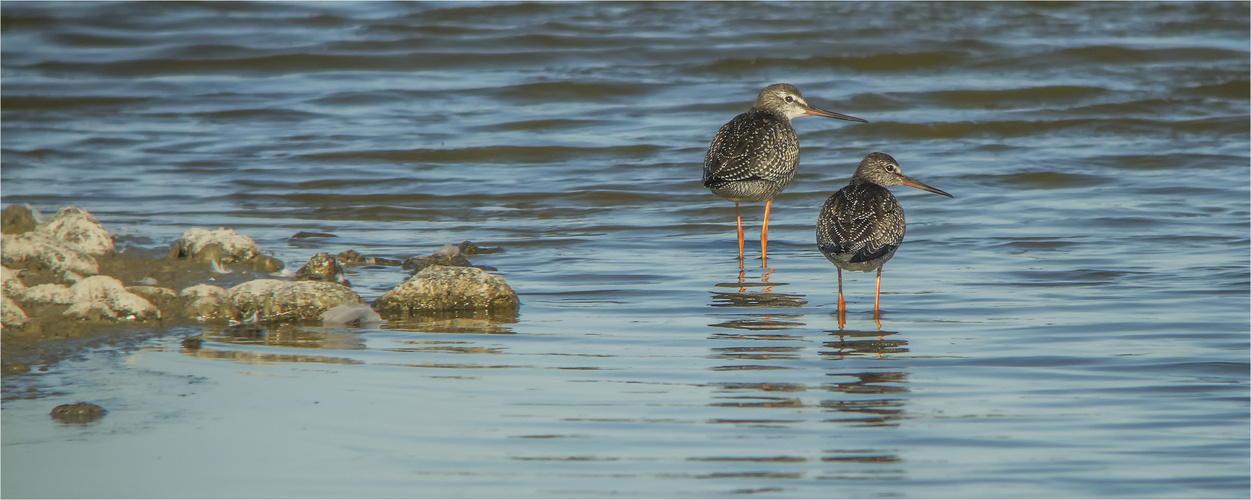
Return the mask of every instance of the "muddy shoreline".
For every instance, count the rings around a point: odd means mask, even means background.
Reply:
[[[302,326],[355,327],[390,323],[437,322],[490,330],[498,324],[515,322],[520,306],[516,293],[489,266],[474,266],[466,256],[503,251],[466,242],[445,245],[438,253],[419,257],[367,256],[349,249],[337,255],[315,252],[303,266],[294,271],[243,235],[229,229],[190,229],[167,247],[114,247],[113,237],[86,209],[66,206],[48,219],[27,207],[12,205],[4,209],[2,257],[4,315],[0,333],[0,358],[5,376],[29,371],[32,364],[52,364],[91,347],[136,342],[177,332],[199,339],[235,335],[241,328],[280,344]],[[358,266],[383,266],[409,276],[369,305],[353,290],[344,269]],[[309,237],[303,232],[292,238]]]

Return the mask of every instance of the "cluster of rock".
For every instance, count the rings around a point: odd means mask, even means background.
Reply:
[[[485,316],[504,321],[515,319],[520,306],[516,294],[500,276],[471,265],[463,255],[492,252],[467,242],[448,246],[432,256],[412,259],[403,265],[418,271],[367,307],[345,277],[344,266],[376,265],[401,266],[398,260],[364,256],[350,250],[335,256],[319,252],[288,280],[272,278],[285,264],[259,250],[253,240],[230,229],[207,230],[198,228],[187,230],[164,257],[146,258],[115,251],[112,237],[87,210],[68,206],[41,223],[30,209],[15,205],[4,209],[0,258],[4,340],[73,326],[107,324],[129,321],[177,321],[275,323],[322,322],[339,325],[357,325],[425,317]],[[187,283],[186,277],[207,276],[219,284],[228,281],[215,278],[233,270],[247,270],[254,278],[224,288],[212,283]],[[152,277],[160,272],[165,282]]]

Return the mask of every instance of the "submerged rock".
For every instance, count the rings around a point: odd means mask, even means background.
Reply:
[[[184,338],[180,343],[183,348],[191,350],[197,350],[201,348],[203,344],[204,340],[203,335],[195,335]]]
[[[296,273],[293,280],[300,281],[319,281],[335,283],[350,287],[350,284],[344,276],[344,270],[335,257],[328,253],[323,252],[315,255],[303,266]]]
[[[103,407],[90,403],[82,402],[71,404],[65,404],[55,407],[50,413],[51,418],[64,423],[87,423],[98,419],[104,416],[107,412]]]
[[[245,322],[232,324],[222,331],[218,333],[215,337],[230,339],[235,342],[242,342],[259,340],[265,338],[267,334],[266,330],[257,323]]]
[[[387,266],[401,266],[402,262],[398,260],[372,256],[365,256],[353,250],[349,249],[336,255],[336,259],[341,265],[346,267],[372,265]]]
[[[282,321],[318,321],[322,313],[331,308],[343,304],[358,304],[363,302],[359,296],[349,288],[336,283],[313,281],[284,281],[273,279],[260,279],[246,282],[231,288],[228,292],[228,300],[236,309],[235,320],[246,321],[277,322]]]
[[[275,272],[283,269],[284,265],[281,261],[262,253],[251,238],[237,233],[231,229],[220,228],[212,231],[198,228],[185,231],[181,238],[172,244],[168,257],[175,259],[188,258],[200,262],[221,266],[228,264],[237,264],[246,266],[260,272]]]
[[[516,294],[507,284],[503,277],[472,267],[432,266],[422,270],[400,285],[390,290],[373,302],[372,307],[386,318],[405,318],[413,316],[467,312],[484,312],[494,317],[507,318],[515,317],[520,304]]]
[[[412,257],[403,262],[402,268],[406,270],[412,270],[414,274],[430,266],[449,266],[474,267],[488,271],[496,271],[495,267],[480,265],[474,266],[464,255],[483,253],[493,253],[497,251],[502,251],[502,248],[490,249],[483,249],[478,247],[470,242],[466,241],[458,245],[449,243],[445,245],[439,251],[424,257]]]
[[[459,247],[453,244],[447,244],[439,251],[427,256],[421,257],[413,257],[404,261],[402,265],[402,269],[413,271],[415,273],[433,266],[452,266],[467,267],[472,265],[460,252]]]
[[[337,238],[337,235],[332,234],[328,233],[300,231],[290,237],[293,239],[312,238]]]
[[[460,253],[467,255],[478,255],[491,254],[505,251],[502,247],[482,247],[470,241],[464,241],[458,245]]]

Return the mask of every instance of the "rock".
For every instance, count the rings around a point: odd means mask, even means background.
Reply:
[[[59,405],[51,411],[50,416],[56,420],[65,423],[85,423],[94,421],[104,416],[108,412],[103,408],[95,404],[84,402],[77,402],[79,403]]]
[[[196,336],[185,337],[181,342],[181,347],[191,350],[197,350],[201,348],[203,344],[204,340],[201,335],[194,335]]]
[[[318,321],[322,313],[336,305],[362,303],[361,298],[349,288],[336,283],[313,281],[297,281],[291,282],[272,279],[258,279],[239,284],[228,291],[228,300],[237,310],[235,319],[249,321],[253,320],[265,322],[292,321]]]
[[[0,298],[0,328],[19,328],[25,324],[28,319],[28,317],[24,310],[13,301],[8,295]]]
[[[336,260],[343,266],[353,266],[366,265],[366,257],[354,250],[348,249],[336,255]]]
[[[500,275],[494,275],[473,267],[433,266],[422,270],[400,285],[390,290],[373,302],[372,307],[385,318],[405,318],[412,316],[466,312],[484,312],[494,317],[503,318],[515,317],[520,304],[516,294]]]
[[[464,241],[458,245],[460,253],[467,255],[480,255],[504,252],[503,247],[481,247],[474,243],[469,241]]]
[[[41,224],[37,230],[50,236],[52,239],[74,245],[89,255],[96,257],[111,254],[114,250],[114,244],[111,236],[96,219],[93,215],[80,207],[72,206],[67,206],[58,211],[56,215]]]
[[[336,259],[342,266],[347,267],[368,265],[391,266],[401,266],[402,262],[397,260],[371,256],[365,256],[353,250],[349,249],[337,255]]]
[[[301,231],[291,236],[292,239],[311,238],[335,238],[338,236],[330,233],[312,232]]]
[[[200,284],[186,288],[179,292],[179,299],[181,303],[183,317],[199,321],[222,320],[231,318],[236,316],[234,307],[229,298],[229,293],[221,287],[205,284]]]
[[[177,316],[176,311],[180,309],[181,303],[179,297],[179,293],[169,288],[143,285],[125,287],[125,290],[131,293],[143,298],[152,304],[166,317]]]
[[[98,263],[94,257],[73,245],[58,241],[37,230],[17,235],[0,235],[0,262],[11,268],[35,270],[48,270],[56,274],[61,281],[73,282],[85,276],[94,275],[99,272]]]
[[[406,270],[412,270],[414,274],[428,267],[437,265],[446,266],[476,267],[488,271],[497,271],[493,266],[475,266],[466,259],[463,250],[468,249],[475,253],[492,253],[503,249],[482,249],[467,241],[459,245],[448,243],[440,251],[425,257],[412,257],[403,262],[402,268]]]
[[[381,325],[383,319],[372,308],[363,304],[343,304],[329,309],[320,315],[323,326],[337,326],[368,327]]]
[[[30,372],[31,369],[28,363],[17,361],[19,362],[5,363],[0,366],[0,373],[7,375],[26,373]]]
[[[233,324],[227,327],[215,337],[227,338],[234,342],[244,342],[261,340],[265,338],[267,334],[266,330],[256,323],[245,322]]]
[[[172,244],[168,257],[175,259],[189,258],[196,261],[221,266],[232,263],[248,266],[259,272],[275,272],[283,269],[284,265],[281,261],[262,253],[251,238],[237,233],[233,230],[223,228],[213,231],[197,228],[185,231],[181,238]]]
[[[447,244],[439,251],[426,257],[413,257],[408,259],[403,262],[402,269],[414,271],[414,274],[432,266],[456,266],[467,267],[473,265],[460,253],[459,246],[452,244]]]
[[[70,304],[74,295],[66,285],[46,283],[31,287],[26,287],[19,278],[21,272],[12,270],[0,265],[0,279],[5,296],[18,302],[27,303]]]
[[[296,273],[293,280],[300,281],[319,281],[337,283],[348,287],[352,286],[344,276],[344,270],[334,256],[331,256],[329,253],[323,252],[315,255],[303,266]]]
[[[0,233],[14,235],[29,232],[34,230],[37,224],[37,220],[32,210],[28,206],[10,205],[0,212]]]
[[[0,265],[0,288],[6,296],[11,296],[22,293],[26,287],[19,278],[20,274],[20,270],[11,270],[6,266]]]
[[[64,285],[47,283],[31,287],[27,287],[19,294],[14,296],[21,297],[21,301],[26,303],[55,304],[67,305],[72,303],[74,298],[74,293],[71,288]]]
[[[127,291],[119,280],[108,276],[93,276],[82,280],[69,288],[73,295],[70,307],[62,314],[67,317],[90,320],[137,320],[160,319],[160,313],[152,304],[145,299]]]
[[[114,248],[112,237],[89,212],[78,207],[66,206],[50,219],[37,225],[34,230],[15,235],[5,234],[0,241],[0,262],[9,267],[38,271],[47,270],[52,272],[59,281],[73,283],[83,277],[100,273],[96,257],[113,254]]]

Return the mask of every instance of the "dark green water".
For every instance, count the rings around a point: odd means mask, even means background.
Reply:
[[[209,342],[196,356],[181,351],[177,340],[195,327],[127,349],[103,349],[4,381],[2,494],[7,497],[1234,497],[1250,495],[1248,334],[1251,329],[1250,13],[1247,3],[398,3],[2,3],[0,200],[51,212],[73,203],[94,213],[124,246],[163,247],[190,227],[236,228],[294,268],[319,251],[392,256],[424,255],[465,239],[508,249],[473,261],[496,267],[524,301],[519,322],[489,327],[495,334],[450,333],[465,325],[320,331],[322,349]],[[869,125],[806,117],[795,122],[803,152],[799,175],[772,206],[768,274],[753,260],[739,276],[731,205],[699,185],[702,158],[714,132],[773,82],[792,82],[818,107],[866,118]],[[872,150],[892,154],[908,173],[956,196],[955,200],[897,187],[909,221],[906,243],[884,270],[881,329],[871,317],[873,275],[845,274],[850,311],[843,331],[835,318],[835,270],[814,247],[813,227],[819,206]],[[84,399],[109,408],[109,416],[90,426],[62,426],[47,418],[51,406]],[[368,301],[405,279],[398,269],[358,269],[348,279]],[[761,206],[747,206],[748,258],[756,258]],[[337,239],[291,240],[298,231],[333,232]]]

